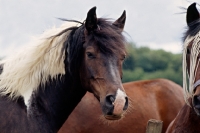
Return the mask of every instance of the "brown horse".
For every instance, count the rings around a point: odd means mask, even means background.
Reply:
[[[122,117],[128,106],[128,99],[124,91],[121,80],[122,74],[122,63],[126,55],[124,36],[122,34],[126,17],[125,11],[121,17],[114,22],[109,21],[106,19],[96,17],[96,6],[95,8],[90,9],[87,15],[86,21],[83,23],[76,21],[72,21],[74,22],[73,26],[63,25],[62,27],[53,29],[49,31],[42,38],[44,39],[38,39],[38,45],[25,49],[20,53],[12,56],[0,62],[0,129],[0,133],[53,133],[58,131],[73,110],[87,91],[92,92],[99,101],[103,115],[106,119],[117,120]]]
[[[131,82],[123,84],[125,90],[131,102],[130,103],[129,111],[125,112],[127,113],[122,120],[115,122],[111,122],[100,119],[102,118],[100,108],[98,102],[91,93],[86,93],[86,94],[78,105],[69,117],[63,126],[58,133],[145,133],[147,123],[149,119],[155,119],[163,121],[163,133],[165,132],[170,122],[174,119],[178,112],[184,104],[183,92],[181,87],[175,83],[171,81],[164,79],[157,79],[153,80],[148,80]]]
[[[192,3],[188,8],[186,17],[188,28],[186,32],[184,39],[183,62],[183,87],[185,91],[185,97],[186,103],[174,120],[170,125],[168,128],[167,133],[200,133],[200,85],[200,67],[199,63],[200,59],[200,15],[196,7],[196,3]],[[187,83],[187,76],[189,80]],[[186,84],[189,82],[189,85]]]

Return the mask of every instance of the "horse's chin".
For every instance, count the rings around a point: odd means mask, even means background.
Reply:
[[[122,115],[104,115],[104,117],[108,120],[118,120],[122,118]]]

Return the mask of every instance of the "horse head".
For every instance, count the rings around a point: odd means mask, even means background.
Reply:
[[[125,40],[122,34],[125,22],[126,17],[125,10],[120,18],[113,23],[105,19],[101,18],[97,18],[96,13],[96,7],[92,7],[87,14],[86,22],[75,31],[71,33],[69,38],[67,42],[65,42],[68,49],[68,53],[67,53],[69,68],[68,68],[72,75],[76,75],[79,77],[83,88],[92,93],[99,101],[105,118],[111,120],[120,119],[123,113],[128,107],[128,99],[123,88],[121,79],[122,77],[122,64],[124,59],[126,55],[125,44]],[[74,45],[73,42],[79,43],[78,45]]]
[[[121,80],[122,76],[122,64],[124,59],[126,55],[126,51],[124,46],[123,37],[121,34],[124,26],[126,17],[125,12],[122,15],[122,16],[111,25],[109,25],[102,20],[96,18],[96,12],[95,14],[96,6],[88,12],[85,24],[84,35],[85,40],[83,46],[83,62],[81,66],[80,78],[81,76],[83,86],[88,89],[88,91],[92,92],[95,96],[100,102],[104,116],[108,119],[117,119],[121,118],[123,111],[127,109],[128,105],[128,99],[124,91]]]
[[[184,41],[183,63],[183,86],[185,93],[185,99],[188,104],[193,107],[198,116],[199,114],[200,116],[200,64],[199,66],[200,58],[200,19],[200,15],[196,7],[196,3],[194,3],[190,5],[187,10],[186,20],[188,27],[188,29],[185,34]],[[189,82],[189,86],[187,86],[187,82],[186,77],[187,79],[187,74],[185,73],[188,73]],[[192,100],[190,103],[188,100],[190,97]],[[189,89],[186,88],[189,87]]]

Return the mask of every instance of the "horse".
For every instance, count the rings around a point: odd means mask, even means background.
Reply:
[[[124,116],[124,118],[120,120],[112,122],[106,121],[102,118],[100,107],[97,100],[94,98],[93,94],[89,93],[89,92],[83,97],[81,101],[76,107],[64,124],[58,133],[134,133],[145,133],[148,120],[151,119],[155,119],[163,121],[163,126],[162,133],[164,133],[170,123],[175,117],[184,104],[183,91],[181,86],[177,84],[172,81],[165,79],[154,79],[150,80],[146,80],[134,81],[126,83],[123,83],[124,88],[129,99],[129,109]]]
[[[185,33],[184,38],[183,59],[183,86],[184,92],[185,104],[178,114],[177,114],[176,118],[172,121],[167,130],[167,133],[199,133],[200,131],[200,127],[199,129],[200,123],[200,85],[200,65],[199,67],[200,47],[199,43],[200,41],[200,15],[197,9],[196,4],[197,3],[192,3],[187,9],[186,19],[187,25],[187,30]]]
[[[128,107],[128,98],[121,83],[122,73],[122,63],[126,56],[126,40],[123,34],[122,34],[126,18],[126,12],[124,12],[115,22],[105,18],[97,18],[95,6],[88,11],[86,19],[83,23],[75,20],[70,20],[59,28],[54,28],[45,32],[35,41],[33,46],[28,47],[17,54],[15,54],[5,59],[0,62],[2,70],[0,76],[0,133],[16,133],[20,132],[39,133],[53,133],[58,131],[73,110],[87,91],[92,92],[99,102],[104,118],[110,120],[118,120],[122,118]]]

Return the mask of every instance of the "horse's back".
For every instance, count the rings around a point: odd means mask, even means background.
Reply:
[[[114,133],[118,132],[123,133],[131,133],[133,132],[138,133],[142,133],[146,131],[146,125],[149,119],[155,119],[163,121],[163,132],[165,132],[169,123],[173,120],[184,103],[182,88],[174,82],[164,79],[157,79],[153,80],[147,80],[139,81],[124,83],[123,85],[128,96],[130,100],[130,107],[125,116],[122,120],[114,122],[101,121],[102,115],[101,117],[100,107],[98,103],[92,94],[87,93],[82,100],[69,117],[68,119],[61,129],[59,133],[89,133],[87,132],[94,133]]]
[[[181,108],[184,104],[183,91],[181,87],[177,84],[169,80],[165,79],[156,79],[154,80],[148,80],[132,82],[123,84],[126,89],[127,93],[128,94],[132,94],[134,93],[133,101],[137,101],[139,105],[140,103],[141,108],[148,109],[146,112],[147,117],[145,118],[151,118],[161,120],[164,122],[163,125],[163,131],[165,131],[170,123],[175,117]],[[137,103],[132,104],[136,106]]]

